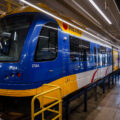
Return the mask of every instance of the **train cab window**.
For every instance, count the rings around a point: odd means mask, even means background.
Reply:
[[[70,36],[70,59],[73,61],[78,61],[76,60],[83,61],[89,61],[90,59],[90,43],[88,42],[75,37]]]
[[[50,22],[50,23],[45,24],[42,28],[39,35],[38,40],[38,42],[35,54],[35,61],[47,61],[56,59],[58,51],[58,25],[54,23]]]
[[[13,15],[15,16],[10,16],[0,19],[0,61],[7,62],[14,61],[18,61],[20,57],[24,43],[26,37],[30,26],[32,24],[33,16],[31,15]]]

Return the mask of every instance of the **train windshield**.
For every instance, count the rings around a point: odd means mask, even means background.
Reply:
[[[21,53],[24,43],[26,37],[28,32],[28,30],[32,22],[32,19],[33,17],[29,15],[14,15],[16,16],[6,17],[1,19],[0,22],[0,61],[7,61],[5,62],[14,61],[18,61],[20,57]]]

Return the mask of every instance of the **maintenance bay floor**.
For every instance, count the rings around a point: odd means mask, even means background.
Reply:
[[[92,96],[88,101],[88,110],[87,112],[83,112],[83,107],[84,109],[83,105],[79,105],[79,108],[78,105],[80,102],[80,98],[79,98],[74,101],[70,104],[70,108],[72,109],[76,106],[78,107],[76,108],[70,112],[70,114],[69,119],[72,120],[120,120],[120,82],[117,82],[116,85],[112,86],[112,88],[110,89],[107,88],[105,94],[102,94],[102,89],[101,91],[99,87],[98,93],[98,97],[96,101],[94,96],[93,98],[94,95],[92,95]]]

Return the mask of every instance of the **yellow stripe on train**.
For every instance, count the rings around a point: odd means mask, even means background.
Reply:
[[[81,37],[83,32],[65,23],[61,21],[57,20],[56,20],[61,29],[65,32],[76,36]]]
[[[54,81],[48,84],[50,84],[60,86],[62,90],[62,97],[63,97],[77,90],[78,89],[77,82],[76,73],[75,75],[71,75],[69,76],[63,77]],[[5,96],[20,97],[33,96],[42,92],[42,87],[40,87],[35,89],[21,90],[14,90],[4,89],[0,89],[0,95]],[[44,90],[45,92],[45,89]]]

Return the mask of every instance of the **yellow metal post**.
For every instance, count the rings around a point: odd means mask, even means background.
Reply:
[[[42,100],[41,105],[42,109],[44,109],[44,96],[42,94],[41,98],[42,96],[41,100],[42,98],[41,102]],[[44,120],[44,110],[42,113],[42,120]],[[42,92],[44,92],[43,87],[42,88]]]
[[[61,102],[59,104],[59,114],[61,114],[61,117],[60,115],[59,120],[62,120],[62,99]],[[61,89],[59,89],[59,95],[60,93],[59,97],[61,98],[58,99],[61,99],[62,93],[61,94]]]
[[[31,120],[34,120],[34,99],[32,99],[31,106]]]
[[[32,101],[31,102],[31,120],[34,120],[36,116],[40,115],[41,113],[42,115],[42,120],[45,120],[44,112],[47,111],[49,111],[53,113],[58,114],[53,118],[51,119],[54,120],[55,120],[59,118],[59,120],[62,120],[62,99],[61,88],[58,86],[48,84],[44,84],[42,88],[42,92],[39,94],[33,97]],[[40,103],[41,105],[41,110],[40,110],[36,112],[34,111],[35,109],[34,104],[35,100],[39,98],[40,97],[41,99]],[[56,94],[60,95],[58,97],[54,97],[47,95],[46,97],[46,94],[54,92],[54,91],[59,93]],[[54,100],[50,103],[48,104],[50,105],[44,105],[44,99],[46,98],[52,100],[50,99]],[[53,109],[51,109],[55,106],[57,105],[59,106],[59,110],[58,111]],[[43,87],[46,86],[52,88],[50,89],[45,90],[47,91],[43,91]]]

